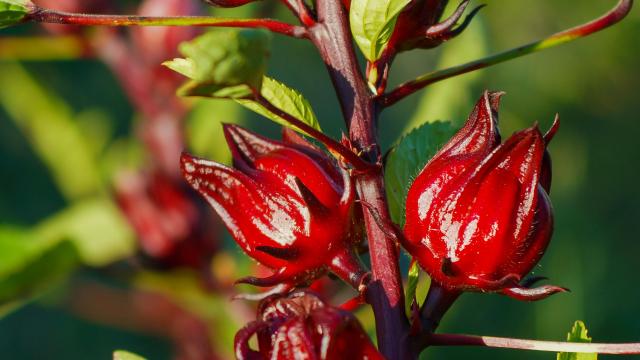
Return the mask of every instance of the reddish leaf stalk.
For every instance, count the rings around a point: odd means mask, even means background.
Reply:
[[[297,38],[303,38],[307,37],[307,30],[303,27],[294,25],[270,19],[227,19],[202,16],[185,16],[167,17],[124,15],[103,15],[60,12],[54,10],[38,8],[26,18],[28,20],[45,23],[51,23],[86,26],[184,26],[217,27],[256,28],[264,28],[273,32]]]
[[[411,81],[403,83],[393,90],[379,98],[379,102],[382,107],[388,107],[429,85],[443,80],[488,67],[539,51],[575,40],[603,30],[617,23],[626,17],[633,5],[633,0],[620,0],[614,8],[599,18],[579,26],[555,34],[542,40],[537,41],[477,60],[463,64],[425,74]]]

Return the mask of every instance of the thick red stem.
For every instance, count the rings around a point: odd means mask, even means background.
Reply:
[[[363,158],[372,163],[378,163],[380,159],[380,150],[377,139],[377,122],[378,112],[373,95],[368,89],[355,56],[348,24],[348,15],[341,1],[337,0],[319,0],[317,3],[318,23],[309,29],[309,36],[318,49],[326,65],[339,98],[340,106],[349,129],[350,140],[355,148],[362,153]],[[409,359],[417,357],[409,343],[410,339],[408,335],[409,327],[405,314],[403,288],[398,263],[398,249],[396,243],[379,227],[373,214],[365,209],[365,221],[372,266],[372,280],[369,284],[367,292],[367,300],[372,306],[375,315],[379,349],[387,359]],[[356,187],[360,199],[369,204],[379,217],[386,221],[390,221],[384,189],[382,169],[379,167],[356,177]]]

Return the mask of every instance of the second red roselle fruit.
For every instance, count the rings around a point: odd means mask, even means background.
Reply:
[[[286,297],[273,296],[262,301],[258,308],[258,320],[247,325],[235,335],[235,355],[239,360],[258,359],[282,360],[289,359],[331,360],[335,359],[372,360],[379,360],[383,359],[354,315],[349,312],[326,304],[311,292],[296,292]],[[249,345],[249,340],[253,335],[257,335],[258,350],[253,350]]]
[[[143,258],[153,265],[166,268],[179,267],[189,267],[199,270],[208,270],[211,259],[218,249],[218,235],[219,225],[205,218],[210,215],[210,210],[196,198],[197,195],[182,182],[158,171],[141,173],[123,171],[116,178],[114,184],[115,195],[119,206],[139,238]]]
[[[288,289],[296,285],[306,283],[320,276],[329,270],[356,288],[362,285],[367,273],[362,268],[354,254],[354,249],[361,240],[358,229],[359,225],[354,216],[354,187],[348,174],[323,152],[290,130],[285,130],[282,142],[271,140],[234,125],[224,125],[224,132],[234,160],[234,168],[183,154],[181,162],[183,174],[188,182],[205,197],[217,212],[240,247],[251,257],[275,271],[272,276],[260,279],[251,277],[240,280],[258,286],[270,286],[279,285],[280,290]]]
[[[552,236],[553,218],[549,194],[551,177],[550,161],[545,149],[558,128],[558,119],[546,135],[542,135],[536,125],[516,133],[501,144],[497,124],[497,109],[502,93],[485,92],[465,125],[425,166],[409,189],[406,204],[406,217],[404,246],[439,286],[449,290],[498,292],[522,300],[538,300],[565,289],[553,286],[546,286],[530,289],[520,282],[540,260]]]

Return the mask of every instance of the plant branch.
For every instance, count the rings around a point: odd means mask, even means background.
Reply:
[[[428,345],[433,346],[477,346],[538,351],[561,352],[586,353],[613,354],[640,354],[640,343],[619,343],[615,344],[597,343],[584,343],[562,342],[521,339],[469,335],[447,334],[430,334],[427,339]]]
[[[477,60],[445,69],[439,70],[422,75],[411,81],[402,84],[390,92],[377,99],[382,107],[390,106],[421,89],[434,83],[453,77],[488,67],[516,58],[570,42],[603,30],[621,21],[630,12],[634,0],[620,0],[614,8],[599,18],[579,26],[555,34],[547,38]]]
[[[373,214],[376,213],[384,221],[390,220],[384,187],[383,168],[378,166],[375,171],[355,177],[356,188],[360,199],[369,204],[374,211],[363,211],[372,269],[372,280],[368,285],[366,292],[366,300],[372,307],[375,316],[378,345],[381,352],[387,359],[413,359],[418,357],[409,335],[409,325],[405,314],[403,289],[398,260],[399,255],[396,242],[379,227]],[[356,58],[351,34],[348,23],[348,15],[342,0],[317,0],[316,5],[318,20],[317,24],[309,28],[309,37],[317,48],[327,68],[337,93],[342,112],[349,130],[349,134],[352,145],[363,154],[363,158],[371,163],[379,163],[381,158],[377,135],[377,121],[379,113],[373,94],[369,91]]]
[[[281,22],[276,20],[268,19],[243,19],[221,18],[202,16],[186,16],[164,17],[148,16],[126,15],[105,15],[70,13],[40,8],[36,8],[33,12],[28,15],[26,19],[32,21],[38,22],[88,26],[189,26],[212,27],[260,28],[264,28],[273,32],[297,38],[302,38],[307,37],[307,30],[303,27]]]
[[[375,169],[375,165],[369,163],[360,158],[354,152],[335,140],[302,121],[275,106],[260,94],[254,94],[254,100],[271,112],[284,120],[290,124],[302,130],[322,143],[331,151],[340,155],[350,164],[356,169],[366,172]]]

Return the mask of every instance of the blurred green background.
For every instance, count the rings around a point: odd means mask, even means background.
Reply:
[[[501,128],[504,136],[538,121],[546,129],[557,112],[561,116],[561,128],[550,147],[554,174],[551,196],[555,211],[555,233],[548,251],[534,273],[550,277],[553,284],[569,287],[572,293],[556,295],[538,303],[522,303],[499,295],[465,294],[444,319],[441,331],[556,340],[562,340],[575,320],[584,320],[595,342],[639,341],[640,335],[638,268],[640,264],[640,165],[640,11],[636,7],[623,23],[586,39],[438,84],[413,96],[383,114],[380,125],[381,143],[386,150],[401,134],[428,120],[451,120],[461,124],[484,89],[506,90],[500,113]],[[59,136],[34,146],[33,133],[66,134],[65,141],[81,141],[87,152],[104,157],[114,143],[131,136],[133,109],[106,67],[94,60],[28,61],[19,66],[13,61],[1,60],[0,67],[0,226],[27,229],[53,216],[83,196],[81,187],[109,176],[109,164],[102,168],[68,169],[52,176],[51,163],[82,155],[48,152],[47,147],[60,141]],[[40,299],[0,319],[0,359],[108,359],[113,349],[124,348],[154,359],[172,359],[171,345],[161,338],[124,331],[83,320],[62,306],[67,282]],[[534,40],[597,16],[613,6],[614,1],[577,2],[492,0],[464,34],[435,51],[419,51],[400,55],[391,71],[392,85],[439,67],[456,64]],[[304,41],[275,36],[268,74],[301,91],[311,102],[325,130],[336,137],[342,130],[341,116],[327,74],[312,46]],[[555,354],[489,349],[435,348],[424,352],[429,359],[555,359]],[[241,121],[270,136],[277,136],[278,127],[258,116],[233,106],[219,105],[200,110],[200,116],[211,121]],[[105,275],[83,266],[73,278],[99,278]],[[23,128],[17,120],[25,110],[37,125]],[[1,31],[0,36],[30,32],[29,26]],[[125,241],[109,251],[126,253],[131,245]],[[84,129],[79,140],[70,128]],[[285,11],[277,10],[278,17],[289,18]],[[85,232],[99,231],[90,223]],[[45,271],[53,282],[54,269]],[[224,146],[214,142],[212,148]]]

